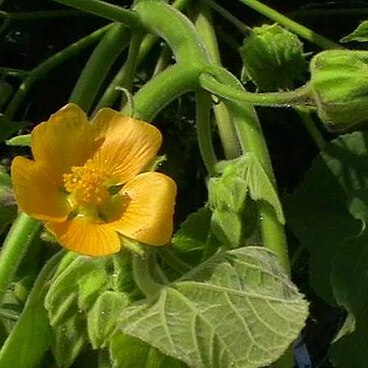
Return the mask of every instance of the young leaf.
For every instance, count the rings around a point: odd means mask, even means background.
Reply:
[[[146,368],[185,368],[186,366],[181,362],[168,356],[163,354],[158,350],[152,347],[140,340],[130,336],[125,335],[121,333],[116,333],[111,339],[110,348],[111,358],[113,362],[113,368],[129,368],[133,367]]]
[[[70,367],[78,356],[88,344],[88,337],[86,331],[86,325],[84,316],[80,313],[75,313],[66,321],[60,325],[53,327],[53,339],[52,350],[58,367],[62,368],[66,368]]]
[[[203,249],[207,244],[209,237],[210,233],[211,211],[207,208],[201,208],[196,213],[190,214],[181,226],[179,230],[174,234],[172,241],[173,246],[180,251],[184,253],[190,252]]]
[[[13,137],[6,141],[6,144],[9,146],[23,146],[30,147],[31,145],[31,134],[24,134],[26,135],[21,135]]]
[[[54,336],[52,343],[52,348],[58,367],[69,367],[85,347],[88,343],[88,338],[86,322],[86,318],[84,312],[92,306],[99,293],[105,289],[106,285],[106,272],[105,268],[107,260],[106,258],[93,259],[80,256],[70,262],[66,262],[66,267],[63,265],[63,270],[55,275],[45,299],[45,306],[48,312],[50,323],[53,326]]]
[[[50,322],[52,326],[56,326],[65,322],[80,310],[79,301],[80,290],[84,290],[81,281],[87,274],[92,272],[96,276],[97,272],[105,274],[105,259],[101,258],[95,259],[79,256],[61,273],[53,280],[45,299],[45,306],[49,313]],[[87,290],[91,284],[87,285]],[[87,294],[91,294],[90,289]]]
[[[124,293],[113,291],[104,291],[97,299],[94,305],[88,313],[87,318],[88,323],[87,323],[89,338],[94,349],[106,346],[106,342],[115,329],[117,318],[121,313],[122,311],[130,302],[129,298]]]
[[[359,25],[354,31],[340,40],[341,43],[345,43],[353,41],[362,42],[368,42],[368,21],[364,21],[359,24]]]
[[[301,295],[278,264],[275,255],[263,247],[246,247],[217,254],[191,271],[178,281],[162,289],[156,296],[128,307],[121,316],[119,326],[125,334],[135,337],[157,348],[166,354],[184,362],[190,367],[201,368],[246,368],[259,367],[269,364],[277,359],[297,336],[304,324],[307,314],[307,304]]]
[[[214,214],[212,219],[214,232],[218,235],[221,240],[229,243],[232,247],[241,246],[244,233],[242,224],[244,217],[244,213],[252,208],[251,204],[247,205],[247,199],[248,194],[253,201],[259,201],[263,200],[269,203],[273,208],[280,223],[284,224],[284,217],[282,209],[277,193],[273,184],[256,157],[252,152],[249,152],[238,159],[227,162],[224,166],[222,175],[218,178],[211,178],[208,185],[209,197],[209,204]]]

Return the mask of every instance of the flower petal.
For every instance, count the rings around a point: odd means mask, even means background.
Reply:
[[[48,174],[56,181],[62,185],[62,174],[70,172],[71,166],[81,166],[88,158],[92,156],[93,144],[92,130],[83,111],[77,105],[70,103],[65,106],[50,117],[48,121],[42,123],[35,127],[32,132],[32,150],[33,156],[36,162],[40,162],[48,168]]]
[[[120,113],[108,108],[104,108],[99,111],[93,119],[92,124],[95,130],[95,139],[101,137],[105,137],[104,141],[97,151],[93,159],[98,166],[106,168],[107,165],[111,167],[111,175],[115,177],[116,183],[111,184],[124,183],[131,179],[143,170],[155,157],[161,145],[162,139],[161,133],[157,128],[150,124],[133,118],[124,116]]]
[[[168,177],[160,173],[154,172],[147,172],[137,176],[126,184],[122,190],[122,195],[129,198],[127,206],[121,219],[115,222],[110,224],[115,230],[125,236],[144,243],[155,246],[159,246],[168,243],[171,237],[173,229],[173,216],[176,192],[176,185],[174,181]]]
[[[119,236],[115,231],[104,224],[94,223],[89,220],[82,217],[77,217],[71,220],[61,223],[47,223],[46,226],[56,237],[64,248],[80,254],[91,256],[101,256],[110,255],[118,252],[121,247]]]
[[[60,222],[65,221],[71,209],[67,200],[67,196],[49,177],[44,167],[33,161],[19,156],[14,158],[11,169],[12,180],[16,198],[20,209],[29,215],[39,220]]]

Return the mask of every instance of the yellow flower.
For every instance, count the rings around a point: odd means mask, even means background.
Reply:
[[[51,116],[49,120],[40,124],[33,130],[31,146],[34,161],[18,156],[13,161],[11,170],[15,194],[20,209],[32,217],[44,221],[46,228],[54,234],[63,247],[81,254],[93,256],[101,256],[116,253],[124,246],[124,241],[119,235],[153,246],[160,246],[169,242],[173,229],[173,215],[176,190],[175,182],[163,174],[155,172],[142,172],[154,161],[162,141],[162,137],[158,129],[147,123],[123,115],[111,109],[106,108],[99,111],[90,124],[82,110],[76,104],[68,104]]]

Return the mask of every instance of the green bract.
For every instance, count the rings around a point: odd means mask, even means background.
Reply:
[[[320,119],[333,131],[343,131],[363,122],[368,120],[368,51],[334,50],[328,50],[318,54],[311,60],[311,86]]]
[[[303,80],[303,75],[307,69],[307,64],[303,52],[303,45],[296,35],[276,24],[252,28],[254,29],[249,37],[245,38],[243,45],[240,49],[240,53],[244,64],[243,73],[243,81],[250,80],[261,90],[266,91],[275,91],[283,89],[293,89],[295,80]]]

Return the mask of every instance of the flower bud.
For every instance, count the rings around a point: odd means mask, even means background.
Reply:
[[[311,78],[310,85],[312,90],[312,94],[315,101],[319,117],[328,128],[333,131],[343,131],[363,122],[368,120],[368,51],[336,50],[328,50],[315,55],[310,64],[311,74]]]
[[[304,80],[304,75],[307,71],[307,63],[304,56],[302,43],[296,35],[276,24],[252,28],[252,33],[244,39],[243,46],[239,49],[244,65],[242,75],[242,82],[250,80],[262,91],[276,91],[294,88],[295,81],[300,81]]]

